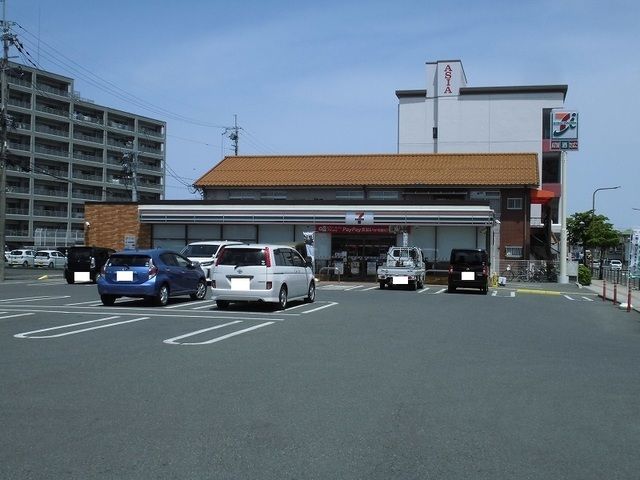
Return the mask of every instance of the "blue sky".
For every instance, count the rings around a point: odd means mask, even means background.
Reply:
[[[328,1],[234,1],[202,0],[165,1],[7,0],[7,18],[20,24],[14,29],[40,67],[75,78],[75,89],[97,103],[167,121],[167,164],[183,182],[190,183],[232,151],[220,127],[232,125],[235,113],[243,130],[240,141],[240,154],[384,153],[397,151],[397,89],[425,89],[425,62],[443,59],[462,59],[469,86],[568,84],[567,107],[580,111],[580,151],[568,154],[568,214],[590,209],[595,188],[620,185],[622,189],[597,192],[596,212],[607,215],[617,228],[640,226],[640,200],[636,186],[640,177],[640,124],[636,116],[640,108],[640,3],[634,0],[599,2],[589,0],[543,1]],[[155,111],[140,107],[99,87],[94,75],[153,106]],[[166,198],[194,198],[178,180],[168,176]]]

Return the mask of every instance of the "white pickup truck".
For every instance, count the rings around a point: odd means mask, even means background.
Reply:
[[[408,247],[392,246],[387,252],[385,264],[379,267],[377,271],[377,277],[381,290],[388,286],[404,285],[413,290],[422,289],[424,285],[426,271],[422,252],[420,248],[416,247]]]

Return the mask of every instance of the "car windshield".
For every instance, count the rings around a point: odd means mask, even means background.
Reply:
[[[266,266],[264,250],[257,248],[256,249],[250,248],[235,249],[233,248],[225,248],[222,252],[217,265],[248,266]]]
[[[215,255],[218,249],[219,244],[200,244],[198,245],[188,245],[180,252],[184,255],[188,257],[210,257]]]
[[[68,256],[70,260],[76,259],[77,260],[88,260],[91,255],[92,250],[90,249],[92,248],[74,248],[69,250]]]
[[[452,262],[456,264],[464,263],[469,264],[480,264],[484,263],[483,253],[474,251],[458,251],[454,253]]]
[[[113,255],[109,258],[108,266],[116,266],[139,267],[149,267],[151,259],[148,255]]]
[[[51,255],[47,252],[37,252],[35,255],[35,257],[42,257],[47,258]]]

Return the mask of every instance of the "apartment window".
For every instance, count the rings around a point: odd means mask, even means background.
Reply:
[[[507,209],[510,210],[522,210],[523,208],[523,199],[520,197],[515,197],[513,198],[508,198],[507,201]]]
[[[336,200],[353,200],[364,199],[364,192],[361,190],[349,190],[345,191],[340,191],[336,192]]]
[[[284,191],[268,191],[266,192],[261,192],[260,195],[260,199],[263,200],[286,200],[287,198],[287,193]]]
[[[256,194],[255,192],[247,191],[230,191],[229,194],[228,199],[231,200],[256,200]]]
[[[523,247],[521,246],[506,246],[505,257],[508,258],[522,258],[523,256]]]
[[[369,198],[373,200],[398,200],[399,196],[398,191],[377,190],[369,191]]]

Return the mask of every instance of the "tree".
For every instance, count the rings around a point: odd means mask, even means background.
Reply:
[[[621,233],[614,229],[608,218],[603,215],[594,215],[593,211],[590,210],[586,212],[578,212],[570,216],[567,220],[567,236],[570,244],[578,245],[582,245],[584,254],[587,249],[599,249],[600,253],[600,260],[604,257],[604,250],[608,248],[618,246]]]

